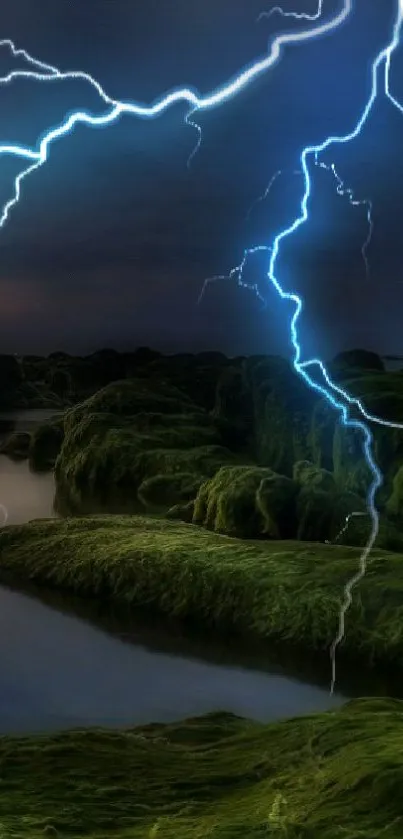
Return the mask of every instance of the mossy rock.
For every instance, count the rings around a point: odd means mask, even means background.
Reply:
[[[4,454],[13,459],[18,460],[22,460],[27,459],[30,445],[31,435],[29,432],[22,431],[18,431],[12,433],[0,446],[0,453]]]
[[[192,523],[194,514],[195,500],[191,500],[186,503],[178,504],[173,506],[166,512],[166,516],[168,519],[172,519],[188,523]]]
[[[115,382],[103,388],[79,406],[71,411],[66,419],[66,432],[88,414],[101,414],[108,413],[119,417],[133,416],[141,412],[153,413],[176,414],[187,412],[197,413],[197,407],[186,394],[180,391],[172,385],[161,381],[153,381],[139,378]]]
[[[67,412],[64,419],[65,439],[56,463],[55,472],[59,495],[70,509],[79,510],[98,500],[102,509],[113,503],[115,509],[127,509],[128,500],[135,512],[141,503],[149,507],[168,507],[194,496],[203,479],[214,474],[222,464],[234,461],[231,452],[220,444],[220,436],[210,417],[176,388],[164,382],[135,380],[111,385],[76,408]]]
[[[166,508],[184,501],[188,502],[194,499],[200,486],[205,481],[205,476],[188,472],[180,472],[172,474],[158,474],[148,478],[139,485],[137,496],[146,509],[161,508]]]
[[[216,532],[246,538],[269,536],[277,538],[284,532],[285,509],[290,507],[290,498],[295,492],[293,481],[277,475],[269,469],[252,465],[223,467],[211,479],[202,485],[196,497],[193,522],[204,526]]]
[[[308,461],[298,461],[294,466],[293,473],[293,477],[296,482],[301,485],[320,489],[326,492],[334,492],[336,488],[336,483],[333,474],[327,470],[323,469]]]
[[[298,496],[297,505],[298,528],[297,538],[306,541],[332,541],[340,536],[340,531],[345,527],[347,518],[353,513],[366,514],[366,505],[362,498],[353,493],[346,491],[327,491],[315,483],[306,483],[301,489]],[[356,524],[354,515],[345,536],[347,544],[356,544],[356,538],[352,536]]]
[[[99,516],[40,521],[21,526],[10,526],[0,531],[0,572],[16,582],[27,580],[119,604],[130,604],[133,609],[146,604],[149,611],[191,622],[200,628],[255,639],[286,639],[308,650],[328,650],[337,632],[341,601],[346,584],[359,570],[362,548],[297,541],[247,540],[232,538],[177,521],[153,517]],[[346,635],[338,653],[341,658],[346,655],[359,662],[388,664],[397,667],[403,667],[403,564],[401,554],[382,551],[374,547],[367,572],[354,592],[349,610]]]
[[[256,458],[260,466],[266,466],[278,473],[291,477],[294,461],[310,458],[309,430],[313,405],[316,399],[286,360],[275,357],[257,361],[256,366],[247,365],[253,395],[254,411],[254,430]]]

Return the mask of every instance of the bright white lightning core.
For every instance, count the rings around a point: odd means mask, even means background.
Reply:
[[[17,49],[11,40],[0,41],[0,46],[7,46],[15,57],[23,58],[33,69],[13,71],[0,78],[0,84],[8,84],[19,78],[27,78],[46,83],[69,79],[81,79],[95,89],[107,110],[95,117],[82,110],[76,111],[58,126],[45,134],[38,147],[34,148],[11,144],[0,145],[0,155],[13,155],[29,161],[29,165],[15,178],[14,195],[4,206],[0,220],[0,227],[6,224],[10,211],[20,200],[23,180],[47,161],[51,145],[57,140],[68,135],[79,122],[93,127],[110,125],[126,114],[149,119],[156,117],[174,104],[182,102],[189,104],[186,120],[200,130],[190,117],[196,112],[216,108],[238,94],[264,73],[277,64],[285,46],[297,45],[327,35],[336,30],[348,19],[353,7],[353,0],[343,0],[339,11],[328,20],[324,20],[324,0],[320,0],[316,13],[284,12],[279,6],[272,9],[269,15],[277,13],[282,17],[316,24],[305,29],[282,34],[274,38],[267,55],[253,62],[230,81],[203,96],[190,88],[176,88],[149,106],[133,102],[118,101],[108,96],[100,84],[89,74],[79,71],[62,71],[51,65],[37,60],[23,50]],[[360,421],[350,419],[350,408],[355,407],[367,421],[395,428],[403,428],[402,424],[389,422],[368,413],[361,402],[333,383],[320,359],[302,360],[302,351],[298,335],[298,321],[304,303],[297,294],[284,291],[277,278],[275,270],[282,242],[309,219],[308,204],[311,192],[310,158],[317,162],[320,156],[336,144],[348,144],[358,137],[372,109],[380,88],[379,80],[380,70],[384,68],[382,88],[393,105],[403,113],[403,107],[390,92],[390,71],[392,55],[399,45],[403,18],[403,0],[397,0],[397,14],[391,42],[377,56],[372,67],[372,83],[370,95],[360,118],[352,132],[344,136],[329,137],[318,145],[306,147],[301,154],[301,168],[305,186],[299,215],[290,226],[278,233],[271,246],[246,250],[242,264],[231,273],[242,282],[242,273],[249,255],[260,249],[266,250],[270,256],[268,278],[281,298],[294,304],[294,312],[290,326],[294,368],[310,388],[328,400],[338,412],[344,425],[362,431],[365,457],[373,478],[368,493],[368,511],[372,522],[371,535],[361,556],[359,571],[346,586],[345,597],[340,613],[339,632],[332,646],[332,690],[335,682],[335,650],[344,636],[344,618],[351,601],[352,589],[365,573],[367,560],[378,534],[379,516],[375,506],[375,495],[382,482],[382,476],[372,455],[372,435],[367,425]],[[345,186],[331,163],[330,168],[337,182],[340,194],[345,194],[353,201],[353,194]],[[318,370],[323,384],[313,379],[308,370]],[[363,256],[368,246],[369,240],[364,245]]]

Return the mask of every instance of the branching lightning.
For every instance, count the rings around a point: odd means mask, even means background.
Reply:
[[[259,245],[245,251],[244,256],[240,264],[236,266],[226,275],[218,275],[208,278],[204,281],[202,289],[198,299],[198,303],[199,305],[208,286],[212,283],[222,280],[228,280],[235,279],[240,287],[247,288],[253,291],[262,302],[265,303],[265,299],[260,292],[257,284],[251,285],[244,280],[244,270],[247,265],[249,256],[261,252],[271,253],[271,248],[263,245]]]
[[[264,202],[268,198],[273,187],[275,183],[284,172],[281,170],[277,170],[271,178],[263,194],[258,197],[250,206],[246,215],[246,221],[249,220],[254,210],[259,204]],[[295,175],[302,175],[302,170],[294,170],[293,173]]]
[[[335,537],[331,540],[325,540],[325,544],[334,544],[338,542],[347,531],[349,527],[350,523],[354,518],[361,517],[366,517],[368,514],[368,512],[355,511],[350,513],[345,517],[345,521],[343,526]]]
[[[336,182],[336,190],[338,194],[343,197],[347,197],[351,206],[356,207],[365,206],[367,211],[368,233],[366,238],[362,246],[361,251],[365,268],[367,279],[369,278],[370,268],[368,257],[368,249],[371,242],[374,228],[372,215],[373,209],[372,202],[368,199],[358,200],[354,198],[354,194],[352,189],[346,187],[343,181],[338,174],[334,164],[327,164],[317,159],[315,161],[316,165],[325,170],[331,172]]]
[[[318,145],[304,147],[300,159],[304,188],[299,214],[291,225],[281,231],[275,238],[272,245],[246,249],[241,263],[228,274],[242,284],[245,268],[250,256],[260,250],[268,252],[269,258],[268,278],[282,300],[289,302],[294,307],[290,328],[294,368],[310,388],[326,399],[339,413],[341,422],[347,427],[358,429],[362,433],[365,457],[372,476],[367,498],[368,510],[371,520],[371,532],[366,546],[361,555],[358,572],[346,585],[339,618],[339,629],[331,649],[332,671],[332,692],[335,684],[335,656],[337,647],[344,637],[346,613],[351,603],[353,588],[365,574],[368,557],[377,537],[379,526],[379,517],[375,504],[376,494],[382,483],[382,476],[372,454],[372,433],[365,423],[350,416],[351,409],[356,409],[368,422],[401,429],[403,424],[390,422],[371,415],[357,398],[350,395],[342,388],[333,383],[322,361],[316,358],[303,361],[301,347],[298,336],[298,323],[303,307],[303,301],[296,293],[284,291],[276,276],[276,266],[282,243],[296,232],[309,218],[308,205],[312,188],[310,162],[330,170],[335,178],[339,194],[346,195],[352,204],[366,204],[368,212],[369,235],[363,247],[363,256],[367,266],[367,251],[372,231],[372,205],[369,201],[361,202],[356,201],[351,190],[345,187],[333,164],[327,164],[320,160],[321,155],[337,144],[345,145],[357,139],[368,118],[379,92],[379,76],[383,67],[383,89],[392,104],[403,114],[403,107],[390,91],[390,73],[392,56],[399,44],[403,20],[403,0],[396,0],[398,9],[391,42],[378,54],[372,66],[372,82],[370,95],[359,120],[351,133],[341,136],[331,136]],[[190,106],[184,120],[198,131],[198,143],[191,156],[195,154],[201,142],[201,128],[192,118],[195,113],[216,108],[233,98],[259,77],[278,63],[285,46],[303,43],[326,35],[336,30],[348,19],[353,7],[353,0],[343,0],[340,11],[328,20],[324,19],[323,0],[319,0],[317,11],[313,13],[284,12],[279,6],[259,17],[269,17],[275,13],[283,17],[315,24],[303,30],[280,34],[273,39],[267,55],[253,62],[231,80],[202,97],[193,88],[176,88],[149,106],[134,102],[119,101],[111,98],[92,76],[80,71],[61,71],[57,68],[34,58],[24,50],[17,49],[11,40],[0,41],[0,46],[8,47],[15,58],[21,58],[28,63],[30,69],[13,71],[0,78],[0,85],[10,84],[19,78],[28,78],[45,83],[74,79],[84,81],[97,92],[104,107],[104,112],[97,117],[79,109],[68,117],[59,125],[46,133],[36,148],[10,144],[0,145],[0,155],[14,155],[30,163],[15,179],[13,197],[4,205],[0,219],[0,227],[4,226],[12,209],[20,201],[22,181],[47,161],[52,143],[71,133],[79,123],[94,127],[105,127],[114,123],[125,114],[147,119],[155,118],[177,103],[184,103]],[[321,384],[311,376],[313,370],[321,375]]]
[[[276,6],[268,11],[264,11],[259,15],[258,20],[259,21],[265,18],[267,19],[276,14],[280,15],[283,18],[290,18],[298,21],[303,20],[312,22],[320,19],[323,13],[323,4],[324,0],[319,0],[317,11],[313,13],[300,12],[291,11],[286,13],[280,6]]]

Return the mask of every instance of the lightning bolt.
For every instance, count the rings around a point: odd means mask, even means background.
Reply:
[[[324,0],[319,0],[318,4],[318,8],[316,12],[311,14],[305,12],[299,13],[294,11],[286,12],[279,6],[274,6],[271,10],[262,12],[258,17],[258,22],[265,18],[267,19],[276,14],[280,15],[283,18],[291,18],[298,21],[298,20],[315,21],[321,18],[323,11],[323,4]]]
[[[344,590],[344,598],[340,608],[338,632],[330,648],[332,672],[330,693],[333,693],[336,679],[336,651],[345,634],[345,616],[352,602],[352,591],[366,573],[368,559],[379,533],[379,515],[375,503],[376,495],[384,480],[373,456],[373,438],[371,430],[361,421],[350,418],[349,408],[354,406],[370,422],[393,428],[403,429],[403,424],[387,421],[368,413],[360,400],[351,396],[342,388],[333,383],[321,359],[301,360],[302,352],[298,336],[298,323],[303,307],[303,302],[300,296],[294,293],[284,291],[276,276],[276,265],[282,242],[293,234],[309,219],[308,205],[312,190],[312,181],[309,166],[309,162],[312,157],[317,166],[320,155],[334,145],[347,144],[355,140],[360,134],[371,112],[378,95],[380,70],[384,65],[383,89],[391,102],[403,114],[403,107],[390,93],[390,72],[392,55],[399,45],[403,21],[403,0],[397,0],[397,14],[390,43],[378,54],[373,63],[371,92],[361,115],[353,130],[345,135],[328,137],[320,144],[305,147],[301,154],[300,161],[303,174],[305,187],[300,207],[300,215],[275,237],[271,251],[270,264],[268,278],[281,298],[293,304],[294,312],[291,321],[291,341],[294,352],[293,362],[295,370],[304,380],[309,387],[325,398],[340,413],[340,420],[344,426],[360,431],[362,435],[364,455],[372,477],[367,496],[367,507],[371,522],[371,531],[366,545],[361,555],[357,572],[347,583]],[[331,169],[336,179],[338,187],[353,200],[352,190],[346,190],[332,163]],[[320,384],[309,375],[308,368],[318,368],[326,385]],[[246,249],[242,263],[244,266],[252,249]],[[370,231],[372,233],[372,217],[369,209]],[[294,12],[288,16],[299,17]],[[280,10],[284,17],[288,15]]]
[[[199,132],[198,142],[188,161],[188,165],[200,146],[201,138],[201,129],[192,119],[194,112],[209,110],[225,103],[246,88],[256,79],[279,62],[284,46],[298,44],[328,34],[340,26],[348,17],[352,8],[352,0],[345,0],[339,13],[326,22],[322,22],[308,30],[278,35],[273,41],[270,50],[266,56],[253,62],[230,81],[204,96],[200,96],[193,88],[178,88],[171,91],[148,107],[139,103],[119,101],[110,97],[99,83],[90,74],[74,70],[61,72],[58,68],[40,61],[24,50],[16,48],[10,39],[0,41],[0,47],[5,46],[10,49],[14,57],[23,58],[32,69],[26,70],[15,70],[0,78],[0,84],[8,84],[19,78],[30,78],[37,81],[50,82],[65,80],[81,80],[87,82],[98,94],[108,110],[102,116],[93,116],[84,111],[76,111],[57,127],[49,131],[42,140],[38,149],[12,145],[0,145],[0,155],[12,155],[34,161],[16,177],[14,188],[14,196],[5,204],[0,221],[0,228],[7,220],[10,212],[20,199],[23,180],[44,164],[47,160],[50,146],[57,140],[67,135],[80,123],[95,127],[107,126],[112,124],[125,114],[148,119],[155,118],[176,103],[185,102],[191,107],[184,120]]]
[[[222,280],[228,280],[235,279],[240,287],[247,288],[255,292],[255,293],[264,305],[266,301],[260,292],[257,284],[251,285],[244,280],[244,271],[250,255],[254,255],[257,253],[262,252],[271,253],[271,248],[264,245],[259,245],[245,251],[244,256],[240,264],[231,269],[231,271],[226,275],[218,275],[208,278],[204,281],[202,289],[197,302],[199,305],[209,284]]]
[[[271,178],[263,194],[258,197],[251,205],[246,215],[246,221],[249,220],[254,210],[259,203],[263,203],[269,196],[271,191],[274,184],[279,178],[283,174],[283,170],[277,170]],[[302,175],[302,172],[299,170],[294,170],[292,175]]]
[[[368,513],[355,511],[350,513],[345,517],[345,521],[343,526],[333,540],[325,540],[325,544],[334,544],[340,540],[340,539],[348,529],[350,523],[354,518],[359,517],[366,517]]]
[[[268,17],[276,12],[284,18],[307,21],[316,24],[299,32],[283,33],[274,38],[267,55],[254,61],[231,80],[203,96],[191,88],[176,88],[147,106],[134,102],[119,101],[111,98],[93,77],[81,71],[61,71],[57,68],[36,59],[24,50],[17,49],[11,40],[0,41],[0,46],[7,46],[15,57],[24,59],[32,69],[14,71],[0,78],[0,84],[8,84],[19,78],[28,78],[45,83],[70,79],[80,79],[96,90],[105,107],[104,113],[97,116],[79,110],[70,115],[60,125],[46,133],[37,148],[8,144],[0,145],[0,155],[12,155],[28,160],[29,164],[15,179],[13,197],[4,205],[0,221],[0,227],[4,226],[11,210],[19,202],[23,180],[46,162],[53,143],[67,135],[80,123],[93,127],[109,126],[126,114],[147,119],[155,118],[177,103],[186,103],[190,107],[184,120],[199,132],[198,144],[191,156],[196,152],[201,140],[201,128],[192,118],[195,113],[215,108],[230,100],[278,62],[285,46],[298,44],[327,35],[339,28],[348,18],[352,10],[353,0],[344,0],[339,12],[329,20],[323,20],[323,0],[320,0],[315,14],[284,12],[279,6],[261,16]],[[368,510],[372,523],[370,537],[361,555],[358,572],[346,585],[339,617],[339,631],[331,647],[332,675],[331,692],[335,683],[335,655],[338,644],[343,640],[345,629],[345,615],[351,603],[353,588],[365,574],[368,558],[379,531],[379,516],[375,504],[376,494],[382,483],[382,476],[372,454],[372,432],[362,421],[350,418],[350,409],[355,407],[368,422],[401,429],[401,423],[393,423],[371,415],[360,401],[332,382],[322,361],[316,358],[303,361],[298,334],[298,323],[304,304],[299,295],[284,290],[277,279],[275,270],[282,243],[309,219],[308,204],[311,192],[310,158],[318,165],[319,157],[333,145],[350,143],[358,137],[371,111],[378,94],[379,70],[384,66],[383,88],[390,101],[403,114],[403,106],[391,95],[389,82],[392,55],[399,45],[403,18],[403,0],[397,0],[398,10],[391,42],[377,56],[372,66],[372,82],[371,93],[360,118],[352,132],[343,136],[331,136],[318,145],[305,147],[300,158],[304,187],[299,216],[276,236],[271,247],[262,246],[245,250],[241,264],[228,274],[242,284],[244,270],[250,255],[264,249],[270,256],[268,278],[282,300],[290,302],[294,309],[290,329],[294,368],[310,388],[328,400],[339,413],[341,422],[347,427],[357,429],[362,433],[364,453],[372,478],[367,497]],[[351,190],[345,188],[334,167],[331,163],[330,169],[336,180],[339,194],[346,194],[352,203],[356,203]],[[308,371],[313,368],[319,372],[323,383],[319,384]],[[367,203],[369,226],[372,233],[371,206],[369,202],[357,203]],[[365,257],[371,234],[364,246]]]
[[[374,228],[372,215],[373,209],[372,201],[368,199],[358,200],[354,198],[354,194],[352,189],[345,186],[343,181],[337,172],[334,164],[327,164],[317,159],[314,161],[318,167],[332,173],[336,183],[336,190],[339,195],[343,197],[347,197],[351,206],[356,207],[365,206],[367,211],[368,233],[366,238],[362,246],[361,251],[365,267],[367,279],[369,278],[370,268],[367,251],[371,242]]]

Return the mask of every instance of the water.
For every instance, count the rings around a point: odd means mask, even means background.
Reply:
[[[57,516],[53,509],[55,490],[53,473],[38,474],[31,471],[27,461],[14,461],[4,455],[0,455],[0,523],[4,519],[3,507],[8,511],[7,524],[20,524],[36,518],[44,518]],[[58,412],[47,410],[32,410],[28,411],[17,411],[13,413],[0,413],[0,441],[14,431],[32,431],[34,427],[45,421]]]
[[[169,640],[162,631],[152,633],[146,626],[130,634],[115,634],[75,614],[66,606],[63,611],[26,594],[0,586],[0,733],[47,731],[93,725],[111,727],[178,720],[216,710],[224,710],[261,721],[269,721],[339,706],[345,697],[339,694],[330,697],[327,687],[303,682],[279,672],[265,672],[256,665],[251,667],[235,663],[227,649],[228,662],[222,661],[223,650],[217,661],[209,661],[196,641],[186,643],[187,650],[182,653],[180,641],[173,632]]]
[[[319,677],[315,669],[300,661],[298,670],[293,661],[273,655],[242,652],[239,642],[193,639],[177,627],[141,625],[105,612],[99,604],[42,591],[21,592],[2,586],[0,590],[0,733],[47,731],[84,726],[120,726],[177,720],[221,709],[261,721],[270,721],[336,707],[357,692],[351,685],[331,698],[329,691],[329,666]],[[7,506],[10,524],[53,515],[54,476],[32,473],[25,462],[16,463],[3,456],[0,460],[0,501]],[[20,430],[29,429],[55,412],[32,411],[0,416],[0,433],[10,426]]]

